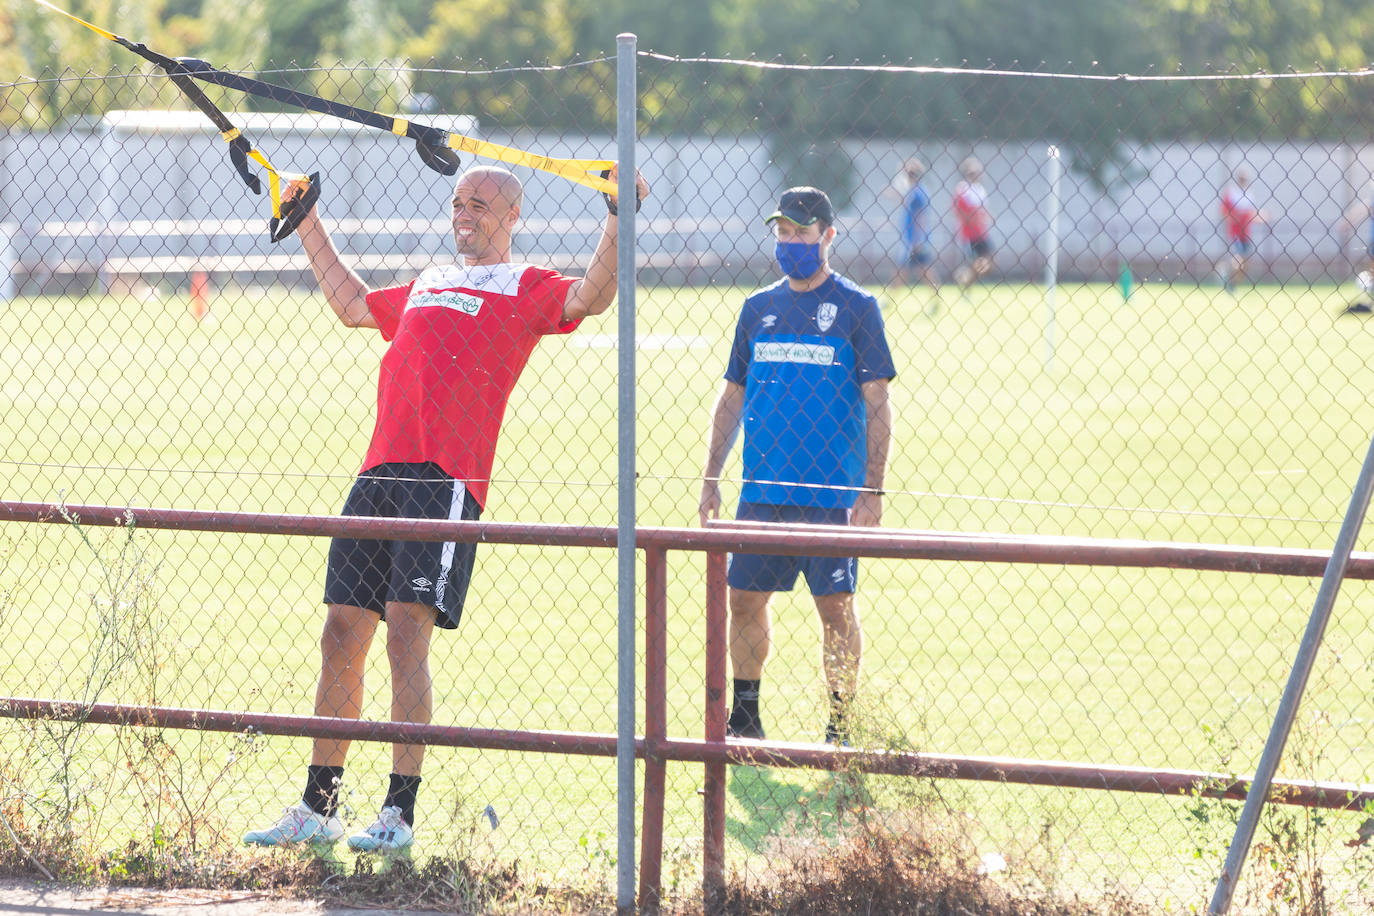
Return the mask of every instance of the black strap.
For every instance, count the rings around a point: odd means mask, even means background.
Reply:
[[[116,37],[118,43],[164,70],[182,93],[204,114],[208,117],[223,134],[237,134],[229,141],[231,161],[246,184],[254,194],[261,194],[261,180],[249,170],[247,158],[253,148],[251,143],[239,133],[227,116],[212,102],[189,76],[197,66],[210,66],[203,61],[192,59],[173,59],[147,48],[145,44],[132,42],[124,38]]]
[[[608,193],[603,192],[602,194],[609,212],[612,215],[618,215],[618,207],[615,198]],[[636,185],[636,201],[635,212],[638,213],[642,205],[642,199],[640,196],[638,187]],[[600,173],[601,177],[609,179],[610,175],[610,169],[605,169]]]
[[[329,100],[293,89],[218,69],[203,61],[182,61],[196,66],[187,71],[197,79],[293,107],[306,109],[408,137],[416,141],[417,152],[427,166],[445,175],[455,175],[460,164],[457,154],[448,145],[448,133],[436,127],[418,124],[405,119],[404,133],[395,130],[398,119],[369,110]]]

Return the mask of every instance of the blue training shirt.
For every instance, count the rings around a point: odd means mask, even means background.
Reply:
[[[867,454],[866,409],[861,386],[870,381],[896,377],[877,299],[851,281],[833,272],[817,289],[802,293],[792,292],[785,279],[746,298],[724,378],[745,387],[742,421],[745,437],[743,503],[851,508],[864,481]]]
[[[908,192],[903,201],[902,239],[907,248],[912,249],[928,243],[930,239],[930,231],[926,223],[926,214],[931,203],[930,197],[918,181]]]

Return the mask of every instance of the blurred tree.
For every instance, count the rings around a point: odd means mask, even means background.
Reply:
[[[577,0],[572,13],[576,30],[576,47],[584,56],[614,56],[617,35],[626,32],[635,33],[639,49],[680,56],[706,56],[718,53],[720,32],[719,19],[730,5],[722,0],[701,0],[695,3],[683,3],[678,0],[607,0],[600,2]]]
[[[498,70],[530,63],[565,62],[573,58],[575,31],[570,0],[435,0],[427,26],[419,36],[405,43],[404,51],[415,64],[453,70]],[[422,72],[416,74],[415,87],[436,97],[440,110],[475,115],[484,123],[514,126],[536,126],[561,123],[566,100],[543,90],[543,81],[533,81],[508,72],[495,72],[449,75]],[[576,74],[569,74],[565,85],[576,86]]]
[[[1110,75],[1364,67],[1374,33],[1374,6],[1357,0],[1066,0],[1049,5],[1017,0],[752,0],[364,0],[216,3],[194,0],[68,0],[73,13],[173,53],[202,56],[221,66],[288,70],[274,79],[377,106],[405,107],[412,92],[431,92],[442,110],[472,112],[487,122],[534,126],[610,125],[613,114],[615,33],[633,30],[642,50],[683,57],[729,57],[819,64],[880,63]],[[646,121],[659,131],[739,130],[765,123],[790,147],[798,136],[935,135],[973,140],[983,136],[1055,135],[1076,148],[1075,161],[1105,165],[1121,137],[1333,135],[1374,114],[1374,89],[1354,80],[1338,84],[1293,80],[1174,84],[1117,92],[1111,83],[1061,81],[1050,90],[1036,78],[827,71],[819,74],[659,62],[641,57],[640,88]],[[68,67],[96,74],[140,68],[124,51],[27,0],[0,0],[0,77],[55,75]],[[31,122],[99,109],[111,100],[110,86],[73,79],[45,83],[17,109],[12,102],[4,118]],[[407,73],[403,55],[437,69],[478,71],[528,63],[581,63],[563,75]],[[383,66],[365,79],[360,62]],[[119,104],[132,104],[126,78]]]
[[[116,106],[130,107],[155,104],[164,79],[146,75],[154,69],[129,52],[92,31],[27,0],[4,0],[10,42],[4,58],[19,63],[20,72],[40,81],[35,91],[25,93],[22,104],[12,103],[1,117],[10,122],[48,125],[98,115]],[[70,0],[64,6],[75,15],[117,33],[155,43],[161,34],[164,0]]]
[[[347,25],[339,32],[324,39],[321,49],[321,67],[309,82],[315,92],[323,97],[340,99],[361,107],[394,112],[402,110],[412,94],[412,71],[397,55],[402,44],[401,35],[406,31],[399,8],[386,0],[349,0],[345,5],[348,16]]]

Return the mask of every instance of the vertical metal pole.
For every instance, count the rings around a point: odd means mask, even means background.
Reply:
[[[118,173],[114,163],[119,144],[115,134],[118,128],[107,115],[101,119],[97,128],[98,144],[100,151],[99,184],[97,188],[98,201],[95,211],[90,218],[99,224],[99,233],[96,248],[99,258],[97,273],[97,285],[99,294],[109,294],[114,280],[108,265],[114,249],[114,240],[112,236],[112,223],[118,218],[120,196],[116,189]]]
[[[726,635],[728,620],[727,595],[727,567],[725,554],[707,553],[706,585],[705,702],[704,739],[709,742],[724,742],[727,718],[726,699],[728,649]],[[703,806],[703,907],[705,916],[717,916],[725,911],[725,858],[724,854],[727,769],[724,763],[713,762],[704,764]]]
[[[645,652],[645,774],[640,857],[639,910],[640,914],[658,914],[661,902],[661,870],[665,800],[666,766],[661,743],[666,737],[666,577],[667,551],[660,547],[646,549]]]
[[[1045,237],[1046,255],[1045,277],[1047,314],[1045,330],[1045,344],[1044,367],[1047,372],[1052,368],[1055,350],[1057,267],[1059,248],[1059,228],[1061,165],[1058,147],[1051,144],[1048,148],[1048,167],[1049,193],[1046,204],[1047,229]]]
[[[1374,490],[1374,440],[1371,441],[1340,531],[1326,568],[1312,612],[1252,783],[1209,908],[1209,916],[1223,916],[1228,912],[1237,881],[1251,845],[1261,812],[1282,755],[1347,567]]]
[[[0,302],[9,301],[17,295],[18,287],[16,274],[19,260],[16,248],[16,240],[20,227],[12,218],[17,208],[11,198],[11,189],[16,183],[10,164],[12,144],[10,128],[0,127]]]
[[[624,32],[617,36],[617,106],[618,212],[618,505],[617,548],[618,552],[617,805],[617,910],[621,915],[635,912],[635,808],[636,654],[635,455],[636,451],[635,276],[636,231],[635,148],[637,129],[636,35]]]

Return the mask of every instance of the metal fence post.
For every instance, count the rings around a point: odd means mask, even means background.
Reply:
[[[1050,145],[1047,151],[1047,163],[1049,192],[1046,201],[1046,212],[1047,228],[1045,236],[1045,252],[1046,320],[1044,332],[1044,367],[1046,371],[1052,370],[1055,350],[1056,295],[1058,271],[1060,194],[1061,190],[1061,163],[1058,146]]]
[[[635,453],[636,449],[635,410],[635,222],[636,177],[635,146],[637,131],[636,36],[630,32],[617,35],[617,156],[619,163],[618,286],[618,566],[617,897],[617,911],[623,915],[635,911],[635,807],[636,656]]]
[[[711,552],[706,555],[706,649],[704,738],[708,742],[724,743],[725,739],[728,650],[726,636],[728,622],[726,557],[724,553]],[[724,852],[727,767],[723,762],[709,762],[704,765],[703,808],[703,901],[706,916],[723,913],[725,899]]]
[[[1274,776],[1281,758],[1339,590],[1374,489],[1374,439],[1372,439],[1351,498],[1347,512],[1325,571],[1312,612],[1252,783],[1209,908],[1209,916],[1222,916],[1227,913]]]
[[[666,624],[667,602],[667,552],[664,547],[646,547],[645,654],[645,682],[644,784],[639,893],[639,913],[658,914],[662,903],[661,874],[665,801],[666,761],[661,747],[666,738],[667,699],[666,694],[667,637]]]

